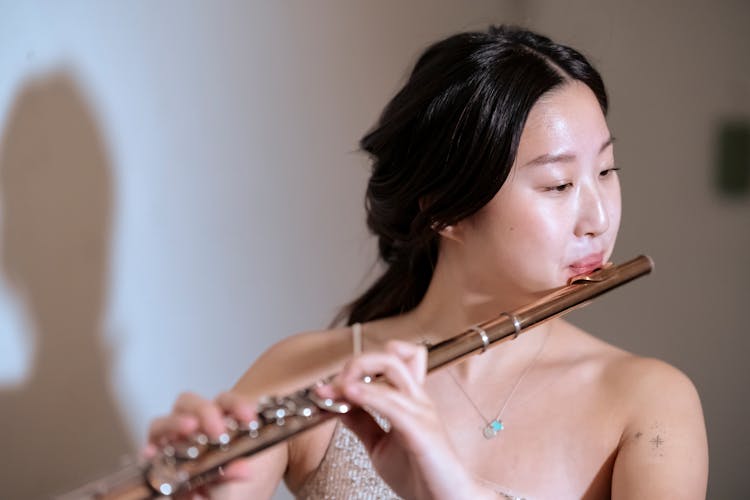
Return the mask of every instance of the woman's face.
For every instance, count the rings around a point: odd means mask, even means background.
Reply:
[[[570,277],[589,272],[608,260],[613,250],[621,216],[620,184],[614,163],[612,140],[605,118],[593,93],[584,83],[571,82],[544,95],[532,108],[521,136],[517,157],[507,180],[495,197],[475,215],[459,223],[456,228],[468,265],[473,269],[470,275],[479,289],[533,294],[565,284]]]

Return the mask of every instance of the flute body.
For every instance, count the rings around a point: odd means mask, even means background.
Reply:
[[[62,500],[86,499],[139,500],[171,495],[216,481],[223,473],[222,466],[237,458],[251,456],[350,410],[348,403],[318,397],[313,384],[290,395],[263,399],[258,408],[258,419],[246,425],[234,425],[221,443],[209,443],[205,437],[181,446],[169,447],[147,463],[133,466],[118,473],[85,486],[58,498]],[[573,279],[570,284],[514,311],[504,312],[457,335],[428,348],[428,373],[498,344],[512,339],[534,327],[587,304],[600,295],[651,272],[653,268],[653,260],[643,255],[619,265],[611,265],[585,276]]]

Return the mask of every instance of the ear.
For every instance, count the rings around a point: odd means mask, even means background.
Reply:
[[[463,243],[462,234],[462,227],[460,222],[453,225],[446,226],[441,229],[438,229],[439,224],[435,221],[431,227],[437,234],[447,239],[455,241],[459,243]],[[425,197],[421,197],[418,201],[420,210],[424,210],[426,203]]]
[[[463,227],[460,222],[455,224],[446,226],[439,230],[435,226],[434,229],[441,237],[463,244]]]

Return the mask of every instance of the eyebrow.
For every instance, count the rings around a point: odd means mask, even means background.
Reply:
[[[534,166],[562,162],[562,163],[574,161],[576,157],[575,154],[569,153],[557,154],[559,155],[545,154],[541,155],[523,165],[526,166]],[[615,142],[615,138],[611,135],[602,145],[599,150],[598,154],[601,154],[604,150]]]

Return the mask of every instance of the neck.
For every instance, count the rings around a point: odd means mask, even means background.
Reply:
[[[505,312],[510,312],[540,297],[537,296],[521,296],[513,293],[501,284],[488,284],[485,279],[474,279],[464,274],[466,267],[450,261],[450,257],[441,256],[436,266],[434,274],[424,298],[416,308],[406,315],[404,319],[411,325],[409,329],[415,342],[426,340],[433,344],[451,337],[467,329],[471,326],[496,317]],[[514,340],[492,349],[492,364],[501,361],[512,370],[516,364],[524,364],[535,353],[543,339],[548,333],[554,322],[550,322],[532,329]],[[473,356],[456,366],[456,373],[464,380],[470,379],[484,371],[484,365],[490,362],[490,356]]]
[[[502,283],[493,282],[485,277],[476,278],[469,275],[467,267],[458,262],[451,262],[457,258],[451,254],[441,254],[426,294],[418,306],[408,314],[415,327],[415,333],[432,341],[443,340],[471,326],[496,317],[504,312],[510,312],[538,298],[539,295],[519,295],[517,291],[511,291]]]

